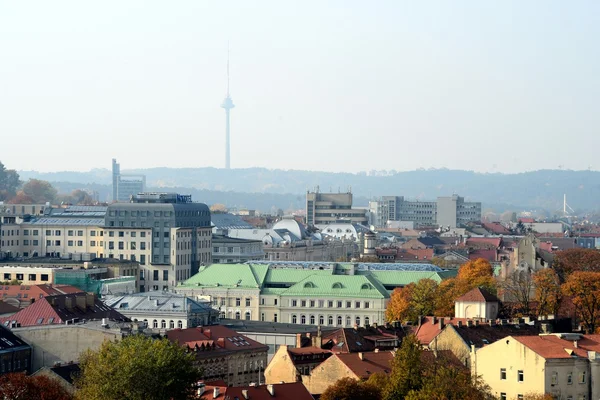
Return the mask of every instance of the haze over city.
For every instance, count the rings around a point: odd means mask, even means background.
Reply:
[[[102,2],[0,2],[0,102],[1,162],[18,170],[58,171],[108,168],[110,157],[120,158],[128,168],[224,166],[225,118],[221,103],[226,93],[227,42],[230,42],[232,111],[231,168],[258,167],[323,171],[412,170],[419,168],[446,168],[493,172],[515,172],[548,168],[597,169],[595,150],[600,144],[598,103],[600,92],[597,40],[600,34],[599,2],[507,1],[502,3],[359,1],[247,2],[193,2],[106,1]],[[14,149],[10,142],[27,149],[27,157]]]

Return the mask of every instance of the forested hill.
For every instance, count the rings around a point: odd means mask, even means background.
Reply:
[[[229,193],[231,203],[225,199],[217,202],[256,208],[257,193],[267,203],[283,209],[293,206],[303,206],[305,191],[319,186],[321,191],[346,191],[350,186],[358,205],[365,205],[369,198],[384,195],[401,195],[411,199],[433,199],[438,196],[457,193],[469,199],[481,201],[488,207],[514,206],[553,211],[562,209],[563,194],[567,194],[568,202],[574,209],[599,210],[600,188],[600,171],[544,170],[514,174],[491,174],[468,171],[439,169],[389,173],[336,173],[316,171],[272,170],[262,168],[234,169],[230,170],[211,168],[153,168],[151,169],[127,170],[122,173],[139,173],[147,175],[148,188],[180,188],[207,197],[217,194]],[[68,172],[40,173],[33,171],[18,171],[22,179],[37,178],[64,184],[84,184],[111,185],[111,174],[109,170],[98,169],[87,172]],[[273,193],[272,200],[264,197]]]

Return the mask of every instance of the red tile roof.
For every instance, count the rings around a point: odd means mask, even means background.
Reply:
[[[574,355],[580,357],[587,358],[587,351],[593,351],[600,352],[600,335],[581,335],[581,339],[577,340],[577,347],[575,347],[573,338],[565,339],[561,339],[558,334],[549,334],[551,335],[529,336],[513,336],[512,338],[519,342],[545,359],[570,358]],[[569,334],[561,334],[565,337],[569,337]]]
[[[469,252],[469,259],[472,260],[476,260],[481,258],[486,260],[492,262],[498,261],[498,251],[495,247],[494,249],[479,249],[473,250]]]
[[[395,355],[393,351],[380,351],[378,352],[350,353],[340,354],[336,354],[332,357],[336,357],[352,371],[355,375],[361,379],[368,379],[373,373],[380,373],[389,374],[391,371],[391,363]],[[433,362],[438,357],[443,357],[445,362],[458,367],[464,368],[461,362],[448,350],[434,352],[429,350],[422,350],[421,357],[422,362]]]
[[[312,396],[301,382],[283,383],[271,385],[244,386],[234,387],[229,387],[218,385],[213,385],[214,382],[207,382],[204,393],[199,398],[203,400],[214,400],[213,393],[214,386],[219,388],[219,396],[215,398],[218,400],[229,398],[230,399],[243,399],[247,398],[253,400],[270,400],[274,399],[285,400],[313,400]],[[274,395],[272,396],[268,390],[269,386],[273,388]],[[247,397],[243,395],[246,393]]]
[[[0,285],[0,299],[4,300],[9,299],[15,299],[21,307],[27,307],[33,298],[34,301],[43,297],[68,293],[82,292],[81,290],[75,287],[67,285],[55,286],[47,284],[40,284],[38,285]]]
[[[358,376],[359,378],[364,379],[375,373],[382,373],[389,374],[391,370],[391,366],[390,364],[394,357],[394,353],[390,351],[383,351],[379,352],[352,353],[336,354],[333,356],[336,357]]]
[[[456,299],[455,301],[470,302],[500,302],[500,300],[494,295],[481,288],[474,288],[465,294]]]
[[[0,319],[0,323],[7,326],[13,321],[19,324],[23,327],[28,326],[63,324],[74,319],[93,319],[98,320],[104,318],[111,320],[125,321],[129,321],[129,319],[103,303],[92,294],[82,293],[77,293],[73,294],[67,294],[44,297],[13,315],[6,317]]]
[[[499,222],[483,222],[482,225],[486,230],[492,233],[497,234],[511,234],[510,230],[503,225]]]
[[[257,350],[267,350],[268,346],[264,345],[221,325],[211,325],[211,326],[181,329],[168,330],[166,335],[169,340],[180,343],[183,346],[193,348],[199,343],[210,343],[215,345],[212,351],[234,351]]]
[[[496,248],[500,247],[502,242],[502,238],[479,237],[474,237],[467,239],[466,246],[483,247],[487,248],[492,247]]]
[[[532,218],[520,218],[519,217],[518,222],[525,223],[535,223],[535,220]]]

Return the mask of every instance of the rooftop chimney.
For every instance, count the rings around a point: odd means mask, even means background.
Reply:
[[[77,294],[75,297],[76,306],[83,311],[85,311],[87,308],[87,298],[86,294]]]
[[[301,348],[302,346],[302,335],[301,333],[297,333],[296,336],[296,348]]]
[[[578,348],[578,340],[574,340],[573,343],[574,348]]]
[[[270,384],[268,386],[267,384],[267,389],[270,395],[273,397],[275,396],[275,392],[274,385]]]
[[[249,397],[250,399],[249,394],[247,389],[243,389],[242,392],[242,397],[243,395],[244,399],[249,399]]]
[[[473,325],[473,321],[469,319],[466,322],[466,326],[468,327],[472,327]]]
[[[362,362],[364,359],[364,354],[363,352],[359,352],[358,355],[359,358]]]
[[[322,339],[321,328],[319,325],[317,328],[317,334],[311,337],[311,343],[313,347],[321,348],[322,346]]]
[[[219,398],[218,397],[220,393],[219,392],[219,387],[214,387],[213,392],[213,399]]]
[[[444,318],[440,318],[439,321],[439,328],[440,330],[444,328],[444,323],[445,325]]]
[[[95,297],[93,293],[86,293],[86,298],[85,296],[87,306],[91,308],[92,307],[94,306],[95,302]]]
[[[478,319],[474,321],[474,326],[478,327],[480,323],[480,322]]]
[[[457,327],[460,328],[462,327],[462,321],[458,320],[460,321],[457,321]]]

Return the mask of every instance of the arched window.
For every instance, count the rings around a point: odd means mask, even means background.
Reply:
[[[166,322],[165,320],[161,320],[161,328],[164,329],[166,328]]]
[[[328,318],[328,324],[329,326],[333,326],[333,316],[329,315]]]
[[[370,320],[368,316],[366,316],[364,320],[365,326],[370,325]]]
[[[315,317],[314,315],[310,315],[310,324],[313,325],[315,324]]]
[[[312,282],[308,281],[310,282],[306,282],[304,285],[304,288],[314,288],[315,286]]]
[[[367,283],[365,283],[361,285],[361,290],[370,289],[371,289],[371,286]]]
[[[149,320],[145,319],[143,321],[146,326],[148,326],[148,321]]]
[[[158,322],[155,318],[155,320],[153,320],[153,328],[158,328]]]
[[[301,323],[300,321],[301,324],[306,324],[306,317],[305,315],[301,315],[300,319]]]
[[[350,316],[346,316],[346,326],[351,326],[351,318]]]
[[[295,324],[297,323],[297,317],[294,313],[294,315],[292,315],[292,323]]]
[[[340,289],[342,288],[342,284],[338,282],[337,282],[333,284],[332,287],[334,289]]]
[[[251,320],[251,315],[250,311],[246,311],[245,314],[245,320]]]
[[[169,328],[171,329],[175,328],[175,322],[172,320],[170,320],[169,324]]]
[[[355,322],[357,326],[361,326],[360,325],[361,320],[359,316],[357,316]]]
[[[340,326],[342,325],[342,318],[341,316],[337,316],[337,325]]]
[[[235,314],[235,319],[239,320],[240,318],[241,320],[241,315],[240,311],[236,311]]]
[[[177,324],[177,327],[181,329],[183,328],[183,324],[181,320],[179,320]]]
[[[324,317],[323,315],[319,315],[319,325],[324,325]]]

